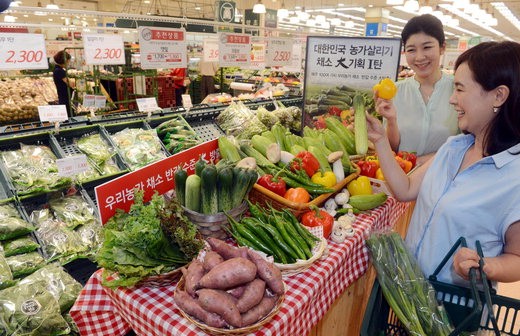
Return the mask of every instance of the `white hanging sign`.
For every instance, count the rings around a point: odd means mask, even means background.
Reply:
[[[221,67],[232,66],[248,66],[250,63],[251,41],[251,36],[247,34],[230,33],[226,32],[218,33],[219,47],[219,64]]]
[[[38,110],[40,121],[45,122],[58,122],[68,120],[67,110],[65,105],[45,105],[43,106],[38,106]]]
[[[95,97],[97,96],[89,94],[85,94],[83,97],[83,104],[82,102],[83,107],[91,107],[95,106]]]
[[[151,27],[139,27],[139,38],[140,50],[141,68],[146,69],[173,68],[187,68],[187,56],[186,33],[184,29],[157,28]]]
[[[87,65],[125,65],[124,45],[122,36],[114,34],[83,34],[84,57]]]
[[[136,102],[138,106],[138,110],[141,112],[148,112],[160,109],[157,104],[156,98],[154,97],[150,97],[152,98],[140,98],[136,99]]]
[[[0,33],[0,70],[16,70],[39,69],[48,69],[48,64],[46,53],[45,42],[44,35],[40,34],[16,33]]]
[[[276,67],[288,65],[292,64],[292,58],[293,46],[294,44],[293,39],[285,38],[270,38],[267,40],[268,48],[267,46],[266,63],[267,66]]]
[[[219,60],[219,44],[217,39],[212,38],[208,38],[203,40],[203,61],[208,62],[218,62]]]

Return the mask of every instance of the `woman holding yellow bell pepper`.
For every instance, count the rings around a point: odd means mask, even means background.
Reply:
[[[392,98],[393,89],[389,79],[384,80],[374,88],[376,99],[376,110],[383,118],[392,149],[397,153],[400,150],[411,152],[416,152],[418,156],[424,156],[436,152],[448,137],[458,133],[457,114],[449,103],[449,99],[453,90],[453,76],[441,72],[440,61],[446,47],[442,23],[434,16],[428,14],[414,17],[406,24],[401,34],[404,45],[404,53],[408,64],[415,73],[413,77],[397,82],[397,94]],[[423,163],[426,158],[420,158],[418,162]]]

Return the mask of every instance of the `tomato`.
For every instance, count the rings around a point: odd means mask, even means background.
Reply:
[[[325,211],[316,208],[307,212],[302,215],[301,221],[304,226],[310,227],[323,226],[323,234],[325,238],[328,238],[331,234],[334,222],[334,217]]]
[[[310,200],[310,195],[307,190],[301,187],[296,187],[298,188],[289,188],[286,192],[284,196],[284,198],[290,201],[297,203],[308,203]]]

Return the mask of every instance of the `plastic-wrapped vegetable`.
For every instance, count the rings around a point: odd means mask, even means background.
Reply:
[[[34,231],[33,225],[22,219],[19,214],[15,207],[11,204],[0,205],[0,241],[7,240],[26,235],[28,233]]]
[[[2,253],[0,251],[0,290],[14,285],[16,282],[13,280],[13,276],[9,266]]]
[[[119,149],[123,157],[130,167],[130,168],[134,170],[153,162],[157,161],[166,157],[166,155],[162,150],[162,146],[155,130],[131,129],[125,129],[116,133],[112,137]]]
[[[59,305],[55,298],[47,289],[44,280],[11,287],[3,290],[0,300],[0,331],[5,329],[6,333],[1,335],[25,335],[38,336],[61,335],[68,334],[70,330],[68,324],[61,315]]]
[[[69,229],[73,229],[80,225],[83,225],[96,220],[92,206],[85,201],[79,194],[70,196],[52,199],[49,204],[54,213],[56,218],[66,223]]]
[[[36,232],[42,244],[47,257],[50,261],[57,260],[64,264],[77,258],[85,256],[87,250],[87,246],[83,242],[78,233],[66,228],[64,223],[59,221],[54,221],[54,225],[47,225],[49,226],[39,228]]]
[[[91,256],[95,255],[101,246],[103,240],[102,231],[101,233],[102,227],[98,221],[94,221],[83,225],[76,229],[77,234],[79,235],[83,243],[87,247],[86,255]]]
[[[60,266],[55,264],[49,264],[28,276],[19,282],[20,285],[34,283],[42,280],[45,281],[47,290],[55,297],[59,304],[61,313],[67,311],[74,303],[82,289],[82,285],[78,282]]]
[[[280,121],[278,117],[275,113],[268,111],[265,107],[261,106],[256,110],[256,112],[257,118],[269,129],[275,124]]]
[[[82,137],[77,140],[76,144],[78,148],[97,164],[100,165],[110,159],[113,155],[113,153],[108,145],[102,138],[100,133]]]
[[[13,276],[13,278],[18,278],[23,277],[32,273],[39,269],[45,265],[45,261],[39,253],[35,252],[31,252],[25,254],[17,255],[6,258],[6,261],[10,268]]]
[[[4,251],[5,256],[7,257],[15,255],[20,254],[36,251],[40,246],[33,238],[29,236],[24,237],[15,239],[8,241],[2,243]]]

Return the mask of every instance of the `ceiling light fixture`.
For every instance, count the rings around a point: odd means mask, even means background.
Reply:
[[[285,4],[283,0],[282,3],[281,7],[277,12],[277,17],[282,18],[287,18],[289,15],[289,11],[285,8]]]
[[[404,4],[404,0],[386,0],[386,4],[392,6],[398,5],[402,5]]]
[[[253,7],[253,13],[258,14],[262,14],[266,13],[266,8],[264,4],[263,5],[262,0],[258,0],[258,1]]]
[[[49,5],[48,3],[46,6],[47,9],[60,9],[59,6],[54,3],[54,0],[51,0]]]
[[[427,6],[422,6],[420,7],[418,12],[420,15],[427,14],[431,14],[433,12],[433,8],[430,6],[425,5]]]

